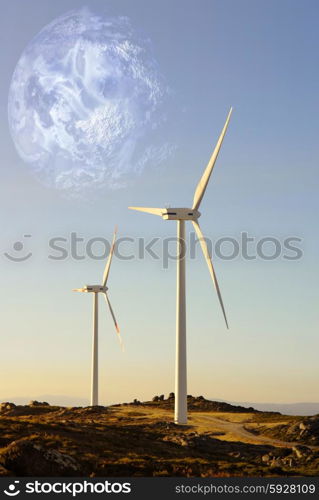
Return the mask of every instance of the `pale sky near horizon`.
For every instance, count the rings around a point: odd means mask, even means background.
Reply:
[[[318,222],[318,107],[319,69],[317,61],[319,41],[318,24],[319,6],[317,0],[199,0],[152,1],[142,0],[93,0],[82,3],[76,0],[12,0],[3,4],[0,31],[2,44],[0,94],[0,142],[2,154],[0,191],[2,226],[0,265],[2,280],[0,290],[2,310],[0,380],[0,400],[8,400],[19,397],[35,398],[41,394],[66,396],[81,400],[89,398],[90,386],[92,296],[71,293],[72,288],[99,281],[105,262],[91,259],[55,261],[48,259],[48,240],[57,235],[68,239],[73,231],[87,240],[96,236],[110,239],[115,224],[119,225],[119,236],[136,238],[171,237],[175,235],[175,223],[127,210],[128,205],[155,206],[186,206],[191,204],[195,187],[210,156],[230,106],[234,107],[233,116],[202,205],[200,222],[205,235],[211,238],[230,237],[238,239],[244,231],[257,239],[271,236],[282,242],[289,237],[300,237],[303,256],[300,260],[246,260],[240,256],[232,260],[215,259],[215,266],[231,328],[227,332],[202,254],[187,262],[188,394],[237,401],[275,402],[318,401]],[[86,4],[94,11],[128,16],[135,27],[150,37],[160,69],[174,93],[174,106],[168,110],[167,131],[178,149],[164,165],[146,171],[123,189],[106,192],[97,199],[72,200],[63,198],[59,192],[41,185],[18,156],[9,133],[7,114],[8,89],[14,68],[25,46],[44,26],[63,13]],[[155,394],[174,392],[175,328],[175,262],[164,270],[161,261],[148,259],[114,260],[109,281],[111,301],[122,330],[125,352],[120,351],[111,320],[100,299],[100,402],[105,403],[151,398]],[[11,252],[14,242],[23,240],[33,256],[25,262],[13,263],[3,253]]]

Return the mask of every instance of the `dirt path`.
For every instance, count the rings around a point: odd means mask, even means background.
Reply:
[[[210,422],[214,424],[214,428],[226,433],[231,433],[231,434],[240,438],[244,438],[245,442],[256,444],[267,444],[278,447],[292,448],[293,447],[302,444],[298,442],[293,442],[283,441],[269,437],[268,436],[255,434],[245,429],[245,423],[230,422],[225,420],[211,416],[207,415],[197,415],[195,421],[199,423],[204,423],[207,427],[207,423]],[[319,450],[319,446],[306,446],[313,450]]]

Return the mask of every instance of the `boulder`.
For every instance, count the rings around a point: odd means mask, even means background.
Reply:
[[[175,433],[173,434],[171,433],[163,437],[163,441],[170,442],[180,446],[185,447],[191,448],[203,453],[211,452],[216,450],[216,440],[212,439],[205,435],[198,435],[196,432],[188,434]]]
[[[159,396],[154,396],[152,399],[153,402],[155,402],[159,401]]]
[[[298,445],[297,445],[293,447],[292,450],[295,456],[299,459],[303,458],[307,456],[312,453],[312,450],[306,446]]]
[[[0,403],[0,412],[1,412],[14,409],[15,407],[16,409],[16,405],[14,403],[8,402],[2,402],[4,403]]]
[[[281,468],[283,464],[283,462],[281,458],[276,458],[274,457],[270,465],[273,468]]]
[[[261,459],[263,463],[269,463],[271,459],[270,455],[268,454],[266,454],[262,456]]]
[[[74,458],[55,449],[48,449],[39,444],[35,441],[27,438],[23,438],[9,444],[7,447],[1,450],[0,461],[1,466],[19,476],[77,476],[81,475],[81,466]]]
[[[300,430],[299,425],[298,423],[294,423],[296,424],[289,425],[286,431],[287,435],[294,437],[295,435],[299,433]]]
[[[185,447],[189,446],[189,441],[185,435],[168,435],[163,437],[163,441],[168,442],[169,442]]]

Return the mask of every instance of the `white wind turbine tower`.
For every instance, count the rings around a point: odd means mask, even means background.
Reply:
[[[206,189],[220,149],[225,135],[232,112],[232,107],[229,112],[224,126],[215,148],[207,166],[196,188],[192,208],[159,208],[137,207],[128,207],[132,209],[160,216],[165,220],[177,220],[177,285],[176,316],[176,353],[175,376],[175,422],[181,424],[187,424],[187,378],[186,355],[186,297],[185,274],[185,221],[190,220],[194,227],[202,249],[212,279],[216,290],[227,328],[228,324],[224,307],[217,279],[209,251],[198,221],[201,214],[198,210]]]
[[[92,365],[91,388],[91,406],[98,405],[98,297],[99,293],[102,293],[109,308],[122,349],[123,347],[119,327],[114,314],[107,292],[109,288],[106,286],[110,270],[115,243],[116,238],[117,228],[115,228],[113,239],[109,255],[106,264],[101,285],[86,285],[82,288],[76,289],[72,291],[88,293],[93,293],[93,327],[92,350]]]

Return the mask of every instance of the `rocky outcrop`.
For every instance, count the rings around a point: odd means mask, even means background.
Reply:
[[[37,441],[26,438],[11,442],[6,448],[1,450],[0,459],[0,465],[6,470],[19,476],[73,476],[81,475],[81,466],[74,458],[66,454],[61,453],[55,449],[48,449],[36,442]]]
[[[318,457],[318,452],[314,451],[306,446],[298,445],[291,448],[278,448],[273,451],[261,456],[261,462],[267,466],[274,468],[280,468],[284,467],[293,468],[291,467],[301,466]]]
[[[37,415],[41,414],[55,411],[56,407],[48,405],[50,404],[46,402],[31,401],[28,405],[16,405],[10,402],[6,402],[0,403],[0,414],[8,416]]]
[[[29,406],[33,407],[36,406],[36,407],[43,406],[49,406],[49,403],[45,402],[41,402],[34,400],[29,402]]]
[[[0,412],[2,413],[13,410],[17,406],[13,403],[9,402],[4,402],[0,403]]]
[[[186,434],[184,433],[172,433],[163,437],[163,442],[169,442],[185,447],[192,448],[196,449],[200,451],[209,452],[215,440],[205,435],[201,435],[196,432],[191,432]]]
[[[261,428],[260,430],[266,434],[278,439],[286,441],[295,442],[311,446],[319,446],[319,415],[314,415],[316,416],[305,417],[300,421],[294,422],[290,424],[278,425],[270,429],[265,429]]]
[[[308,417],[303,420],[299,425],[299,434],[303,441],[308,443],[312,445],[319,445],[319,415],[315,415],[315,416]]]
[[[163,395],[156,395],[152,398],[152,402],[157,402],[166,400],[165,399],[165,395],[161,394]]]
[[[253,413],[258,411],[251,407],[249,408],[239,406],[235,406],[224,402],[220,402],[212,401],[205,399],[202,395],[195,397],[191,395],[187,395],[187,401],[188,409],[194,411],[205,411],[222,412]],[[173,408],[175,400],[175,394],[172,392],[169,394],[167,399],[165,399],[164,395],[158,396],[159,395],[153,396],[152,401],[142,403],[148,405],[159,405],[164,408]]]

